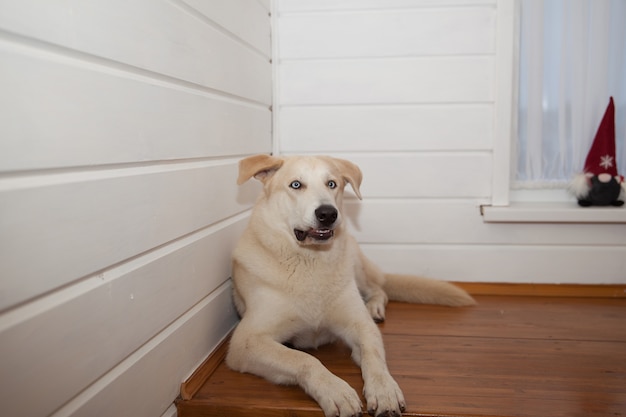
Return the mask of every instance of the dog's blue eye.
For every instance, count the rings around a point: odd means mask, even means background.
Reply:
[[[293,189],[297,189],[301,188],[302,184],[298,181],[293,181],[290,185],[291,188]]]
[[[330,180],[329,182],[328,180],[327,186],[331,189],[335,189],[337,186],[336,182],[332,180]]]

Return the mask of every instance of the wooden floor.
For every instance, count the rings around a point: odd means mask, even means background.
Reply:
[[[384,336],[389,368],[404,392],[408,406],[404,416],[565,416],[626,416],[626,299],[507,296],[476,296],[479,306],[461,309],[392,303],[388,306],[387,320],[379,326]],[[182,397],[177,401],[179,417],[216,416],[323,416],[319,407],[298,387],[276,386],[255,376],[236,373],[227,368],[222,360],[225,349],[220,349],[182,388]],[[360,393],[363,385],[359,369],[351,362],[349,350],[343,344],[334,344],[312,352],[333,372],[344,379]]]

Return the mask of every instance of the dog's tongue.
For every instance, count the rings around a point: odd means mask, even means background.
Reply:
[[[304,231],[295,229],[294,233],[298,241],[304,241],[307,237],[311,237],[317,240],[326,240],[330,239],[333,235],[334,231],[330,229],[309,229],[308,231]]]

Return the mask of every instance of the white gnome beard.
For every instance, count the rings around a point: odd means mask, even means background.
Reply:
[[[568,191],[577,198],[580,199],[587,197],[589,193],[591,186],[589,180],[589,174],[580,173],[582,174],[576,174],[568,185]]]

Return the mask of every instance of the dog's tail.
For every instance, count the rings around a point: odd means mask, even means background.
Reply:
[[[385,274],[385,281],[383,288],[385,292],[390,300],[413,303],[432,304],[452,306],[467,306],[476,304],[475,300],[464,290],[448,282],[410,275],[392,274]]]

